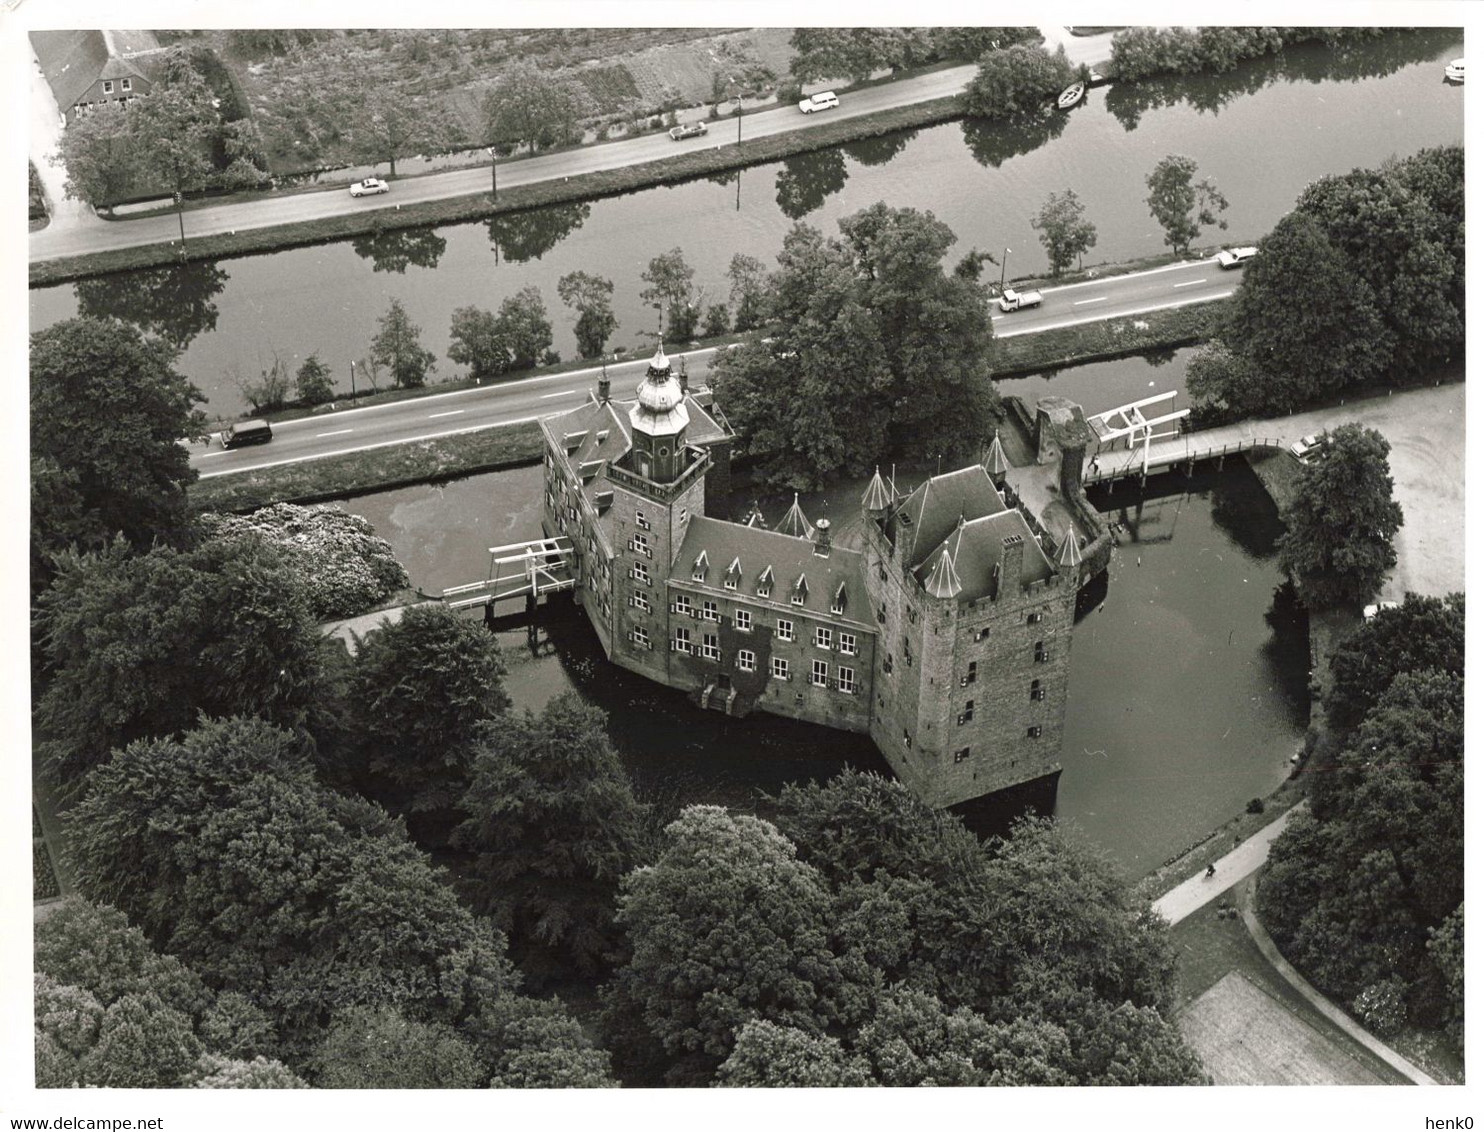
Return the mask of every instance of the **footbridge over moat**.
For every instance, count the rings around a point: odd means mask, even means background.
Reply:
[[[575,588],[575,577],[572,570],[573,545],[569,537],[559,536],[490,548],[486,579],[444,589],[440,600],[455,610],[483,607],[488,618],[493,616],[496,604],[518,598],[524,598],[527,610],[533,610],[541,598]]]
[[[1190,410],[1159,411],[1177,396],[1174,390],[1087,417],[1098,443],[1088,446],[1080,480],[1085,486],[1138,476],[1141,483],[1151,474],[1182,467],[1190,471],[1196,464],[1256,450],[1282,450],[1289,444],[1286,438],[1272,434],[1272,421],[1246,421],[1210,429],[1187,431],[1182,427]]]

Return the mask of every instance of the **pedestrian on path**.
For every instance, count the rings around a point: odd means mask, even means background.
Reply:
[[[1207,879],[1214,877],[1216,870],[1214,863],[1208,863],[1205,875]]]

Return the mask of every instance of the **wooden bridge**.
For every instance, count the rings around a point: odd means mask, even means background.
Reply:
[[[515,598],[525,597],[528,608],[533,607],[542,596],[575,588],[575,578],[571,569],[573,550],[571,540],[565,536],[491,548],[487,579],[445,589],[441,596],[445,604],[454,609],[482,606],[491,612],[496,603]]]
[[[1285,438],[1257,435],[1253,425],[1272,422],[1249,422],[1192,432],[1181,431],[1179,423],[1189,415],[1188,409],[1145,417],[1144,408],[1174,399],[1176,392],[1170,391],[1087,418],[1098,438],[1097,446],[1089,449],[1082,473],[1082,484],[1110,483],[1137,475],[1142,483],[1150,474],[1183,467],[1190,472],[1195,464],[1260,449],[1281,450],[1287,447]],[[1155,431],[1162,425],[1170,426],[1163,431]]]

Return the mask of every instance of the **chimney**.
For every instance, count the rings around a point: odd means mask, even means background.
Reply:
[[[1004,538],[1002,548],[1001,590],[1010,595],[1019,596],[1023,589],[1022,580],[1024,555],[1025,551],[1023,535],[1012,535]]]
[[[606,363],[603,364],[601,377],[598,386],[598,400],[600,404],[605,404],[610,401],[611,391],[611,383],[606,370]]]
[[[815,525],[814,554],[823,557],[828,557],[830,553],[830,523],[828,519],[821,518],[816,521]]]

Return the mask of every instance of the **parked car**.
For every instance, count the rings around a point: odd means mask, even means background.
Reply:
[[[1363,610],[1363,616],[1365,621],[1370,621],[1382,610],[1400,608],[1400,603],[1395,601],[1382,601],[1365,606]]]
[[[1315,434],[1310,434],[1293,443],[1290,447],[1290,451],[1301,464],[1309,465],[1321,453],[1326,443],[1324,438]]]
[[[268,421],[255,419],[237,423],[224,429],[221,435],[221,442],[224,449],[230,449],[244,446],[269,442],[274,434]]]
[[[375,178],[368,178],[350,185],[349,190],[351,197],[357,197],[385,193],[389,192],[389,185],[385,181]]]
[[[837,95],[832,91],[818,92],[802,100],[798,104],[800,111],[806,114],[821,110],[838,107],[840,103]]]
[[[1043,295],[1039,290],[1019,291],[1007,287],[998,300],[998,304],[1001,310],[1007,313],[1040,305],[1043,300]]]
[[[1241,266],[1248,260],[1256,256],[1259,251],[1254,245],[1234,248],[1225,249],[1218,253],[1215,258],[1220,267],[1224,269],[1229,269]]]
[[[670,137],[677,141],[693,137],[702,136],[707,133],[707,125],[703,122],[694,122],[696,123],[675,126],[668,131]]]
[[[1465,75],[1465,60],[1462,58],[1451,61],[1445,68],[1445,79],[1451,82],[1463,83]]]

